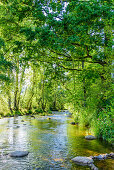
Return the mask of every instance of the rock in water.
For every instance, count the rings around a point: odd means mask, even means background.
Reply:
[[[89,136],[85,136],[85,139],[89,140],[93,140],[97,138],[96,137],[91,135],[87,135]]]
[[[16,126],[14,127],[15,129],[20,128],[20,126]]]
[[[71,160],[78,164],[82,165],[86,165],[93,164],[93,162],[94,162],[92,158],[88,157],[78,156],[74,158]]]
[[[71,122],[70,124],[75,125],[76,123],[75,122]]]
[[[98,169],[94,164],[90,164],[89,166],[91,169],[92,170],[98,170]]]
[[[108,155],[109,157],[114,158],[114,153],[112,152],[109,154]]]
[[[113,158],[112,159],[114,158],[114,153],[113,152],[109,154],[105,153],[107,154],[102,154],[95,156],[90,156],[90,158],[95,159],[101,160],[109,158]]]
[[[48,119],[47,117],[47,120],[51,120],[50,116]]]
[[[31,115],[31,117],[35,118],[35,116]]]
[[[23,157],[28,155],[30,153],[27,151],[17,151],[10,153],[10,156],[13,157]]]
[[[98,159],[99,160],[106,159],[108,156],[108,154],[100,154],[102,155],[94,156],[93,160],[94,159]]]

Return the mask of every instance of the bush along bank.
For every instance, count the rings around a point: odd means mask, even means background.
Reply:
[[[91,125],[93,129],[95,134],[97,137],[109,142],[109,143],[113,144],[114,142],[114,120],[113,115],[113,111],[112,107],[111,109],[109,108],[105,108],[107,109],[103,109],[100,113],[99,111],[98,118],[97,116],[95,120],[94,120],[92,125]]]
[[[44,116],[52,114],[52,111],[49,110],[44,112],[43,110],[37,110],[39,109],[35,110],[27,110],[19,111],[15,111],[13,110],[12,112],[4,113],[0,113],[0,118],[7,117],[21,116],[26,115],[37,115]]]
[[[86,128],[91,128],[91,129],[95,136],[99,139],[101,139],[113,145],[111,146],[114,146],[114,122],[113,111],[112,107],[107,106],[109,107],[103,108],[97,115],[94,111],[93,113],[94,114],[92,114],[85,109],[86,110],[81,110],[81,112],[75,113],[72,114],[73,117],[76,125],[77,122],[80,126],[88,127]]]

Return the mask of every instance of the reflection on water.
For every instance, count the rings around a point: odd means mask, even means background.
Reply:
[[[62,113],[57,112],[57,113],[49,117],[52,118],[47,120],[48,116],[43,117],[39,116],[35,116],[35,119],[28,116],[22,116],[14,118],[5,118],[0,120],[0,170],[15,170],[33,170],[42,169],[46,170],[59,169],[69,169],[73,170],[82,169],[90,169],[89,167],[76,165],[70,160],[76,156],[88,156],[95,155],[103,153],[111,153],[111,147],[97,140],[89,141],[85,140],[84,137],[86,135],[91,134],[91,131],[87,129],[82,129],[76,125],[74,126],[69,123],[73,120]],[[95,164],[100,169],[105,169],[109,170],[113,169],[113,160],[108,159],[103,161],[96,161]],[[7,154],[16,150],[26,150],[30,152],[28,156],[23,158],[12,158]]]

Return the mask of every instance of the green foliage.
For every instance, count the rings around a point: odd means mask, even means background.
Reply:
[[[32,110],[28,110],[26,114],[29,115],[33,113]]]
[[[108,141],[111,142],[112,142],[113,137],[114,138],[113,134],[114,136],[114,131],[113,116],[113,109],[109,108],[105,109],[104,108],[102,112],[99,112],[99,114],[97,118],[95,118],[97,119],[93,121],[94,123],[94,131],[96,135],[100,138],[104,138],[103,139]]]
[[[40,109],[36,109],[35,112],[35,114],[43,113],[43,110]]]
[[[48,110],[48,114],[52,114],[52,111],[50,110]]]
[[[5,76],[7,75],[1,74],[0,75],[0,81],[9,81],[10,80],[9,77]]]
[[[3,47],[5,44],[3,39],[1,37],[0,40],[0,50],[2,46]]]

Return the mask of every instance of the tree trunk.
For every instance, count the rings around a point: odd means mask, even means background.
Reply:
[[[84,99],[84,107],[86,107],[86,91],[85,82],[85,78],[83,78],[83,87]],[[84,61],[82,61],[82,69],[84,69]]]
[[[27,105],[27,109],[30,110],[32,109],[32,100],[34,95],[35,81],[35,75],[36,77],[35,73],[35,69],[33,65],[33,77],[32,84],[31,95],[28,101]]]
[[[8,106],[11,113],[12,113],[11,100],[11,95],[9,93],[8,98]]]
[[[10,82],[7,83],[7,87],[8,91],[7,89],[8,101],[8,107],[11,113],[12,113],[11,100],[11,86]],[[8,77],[10,77],[10,72],[8,68]]]
[[[21,96],[22,86],[24,76],[25,68],[27,66],[24,65],[21,76],[20,85],[18,97],[18,109],[20,106],[20,100]]]
[[[44,102],[46,102],[44,101],[44,91],[45,89],[44,89],[45,88],[45,80],[44,80],[44,75],[43,75],[43,80],[42,80],[42,110],[45,111],[45,103]],[[44,73],[43,73],[44,74]]]
[[[19,110],[18,101],[18,91],[19,93],[18,84],[19,82],[18,81],[19,67],[19,59],[16,59],[17,63],[16,67],[17,65],[16,72],[16,82],[14,96],[14,109],[15,111]]]

